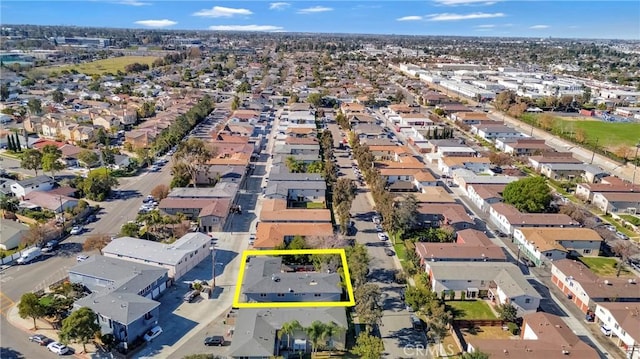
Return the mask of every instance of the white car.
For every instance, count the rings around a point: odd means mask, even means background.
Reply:
[[[378,224],[382,223],[381,222],[380,217],[376,216],[375,215],[372,219],[373,223]]]
[[[144,338],[144,340],[148,342],[151,341],[160,335],[163,331],[161,327],[159,326],[155,326],[145,333]]]
[[[77,255],[76,259],[78,261],[76,262],[81,262],[85,261],[90,257],[86,255]]]
[[[378,232],[377,234],[378,238],[382,241],[384,241],[388,240],[388,238],[386,234],[381,232]]]
[[[73,226],[70,232],[71,235],[77,235],[81,233],[82,231],[82,227],[80,226]]]
[[[58,355],[62,355],[67,353],[69,352],[69,348],[63,344],[59,342],[53,342],[47,345],[48,350]]]

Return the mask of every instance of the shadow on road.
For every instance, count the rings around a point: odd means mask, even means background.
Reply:
[[[551,294],[548,287],[544,285],[536,280],[532,279],[528,279],[529,284],[531,284],[542,297],[540,303],[540,307],[542,311],[563,317],[567,317],[569,315],[561,309],[551,298]]]

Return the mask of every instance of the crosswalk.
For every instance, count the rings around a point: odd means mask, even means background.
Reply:
[[[0,292],[0,315],[2,315],[6,316],[8,311],[15,303],[11,298],[7,297],[4,293]]]

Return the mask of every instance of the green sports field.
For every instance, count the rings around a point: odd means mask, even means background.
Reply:
[[[119,71],[124,72],[127,65],[135,63],[146,64],[150,66],[157,57],[149,56],[122,56],[124,57],[108,58],[110,59],[99,60],[87,63],[68,65],[47,67],[46,70],[53,72],[53,71],[60,72],[64,70],[69,71],[73,69],[81,73],[88,75],[96,74],[101,75],[108,73],[116,74]]]
[[[599,121],[572,121],[560,120],[568,127],[573,126],[574,130],[580,129],[584,130],[589,143],[594,143],[596,138],[598,138],[598,144],[601,145],[614,148],[621,145],[624,145],[632,147],[640,141],[640,123],[614,123]]]

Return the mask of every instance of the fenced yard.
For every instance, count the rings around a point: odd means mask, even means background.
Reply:
[[[484,300],[470,300],[466,301],[447,301],[445,302],[447,306],[452,312],[455,320],[494,320],[498,319],[489,305]]]

